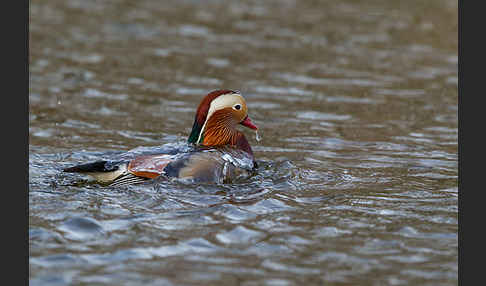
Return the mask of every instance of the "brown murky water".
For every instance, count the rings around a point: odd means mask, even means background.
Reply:
[[[456,285],[458,281],[458,177],[457,134],[458,69],[457,1],[388,1],[384,0],[364,1],[61,1],[30,2],[30,50],[29,259],[30,285],[359,285]],[[59,173],[63,167],[139,146],[154,146],[185,141],[191,129],[195,108],[204,94],[219,87],[240,90],[248,101],[250,115],[261,131],[262,141],[256,142],[254,134],[245,130],[260,166],[257,175],[245,181],[226,185],[195,185],[167,183],[111,189],[83,183],[83,177]]]

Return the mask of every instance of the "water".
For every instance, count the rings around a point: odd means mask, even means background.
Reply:
[[[29,268],[30,285],[298,285],[457,285],[458,281],[458,183],[457,128],[458,74],[457,1],[288,1],[141,1],[126,3],[118,1],[56,1],[30,3],[29,170]],[[181,182],[156,182],[146,185],[104,189],[79,175],[60,173],[61,168],[140,147],[184,142],[189,134],[197,105],[204,94],[219,87],[240,90],[248,102],[249,114],[261,134],[243,129],[254,151],[259,166],[257,174],[225,185],[198,185]]]

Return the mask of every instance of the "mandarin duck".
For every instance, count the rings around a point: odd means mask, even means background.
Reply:
[[[63,169],[64,172],[88,174],[98,182],[114,186],[142,183],[154,179],[166,180],[172,178],[176,178],[192,182],[222,183],[229,182],[236,177],[249,174],[257,167],[251,147],[244,134],[236,129],[239,124],[257,131],[257,127],[248,116],[246,102],[239,92],[231,90],[215,90],[206,95],[198,106],[191,132],[186,143],[180,144],[167,144],[155,147],[139,147],[108,159],[104,159]]]

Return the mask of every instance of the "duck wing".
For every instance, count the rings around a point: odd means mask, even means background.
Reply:
[[[136,157],[127,164],[127,173],[131,175],[120,179],[129,181],[133,180],[132,176],[153,179],[163,175],[166,177],[171,177],[191,180],[195,182],[201,182],[218,181],[221,176],[223,167],[225,162],[222,158],[213,152],[192,152],[188,153],[173,155],[166,154],[150,155],[145,155]]]

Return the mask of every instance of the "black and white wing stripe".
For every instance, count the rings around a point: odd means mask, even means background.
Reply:
[[[147,181],[151,179],[150,178],[140,177],[134,175],[130,173],[124,173],[118,177],[113,180],[108,186],[109,187],[115,187],[129,185],[142,183]]]

